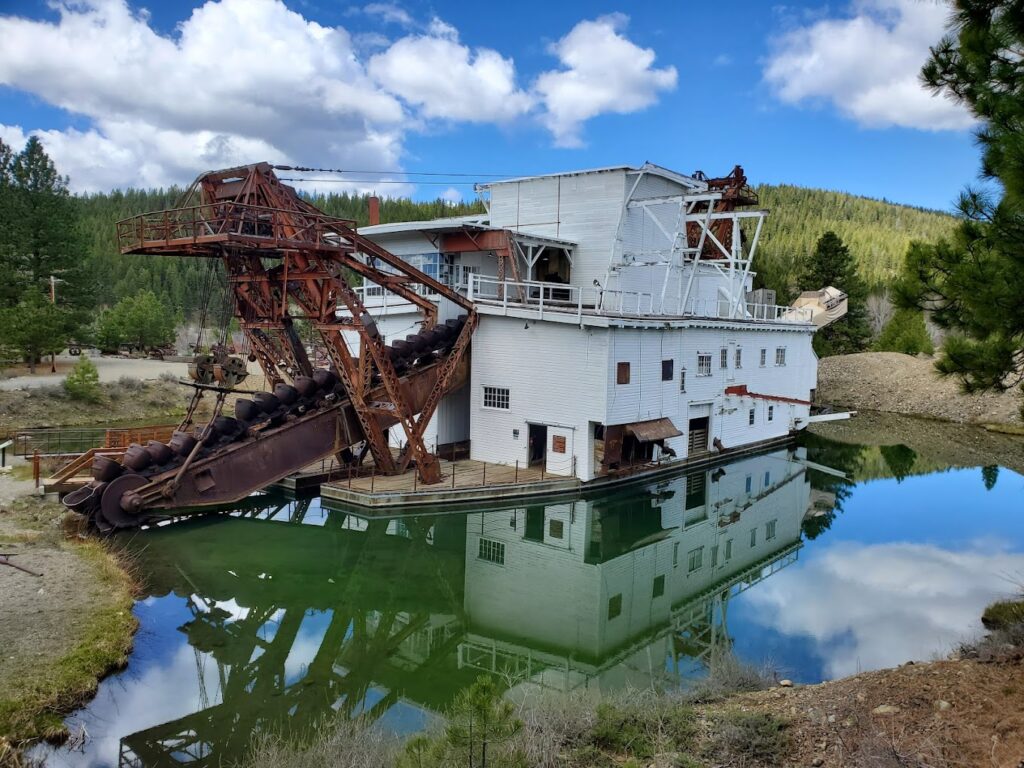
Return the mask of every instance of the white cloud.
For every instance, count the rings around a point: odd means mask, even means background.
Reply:
[[[935,95],[921,86],[918,76],[930,50],[943,36],[950,11],[948,4],[940,0],[854,0],[846,17],[821,19],[789,31],[774,41],[775,49],[765,64],[764,77],[782,101],[791,104],[829,102],[844,115],[867,127],[897,126],[933,130],[960,130],[970,127],[974,121],[965,108],[940,95]]]
[[[445,191],[441,193],[440,198],[452,203],[458,203],[462,201],[463,197],[462,193],[454,187],[448,187]]]
[[[909,660],[924,660],[953,648],[958,642],[981,634],[980,614],[988,603],[1011,592],[1024,569],[1024,555],[1001,550],[995,542],[977,542],[965,551],[952,551],[925,544],[896,543],[881,545],[837,544],[816,555],[801,568],[785,570],[744,595],[743,601],[753,608],[755,620],[785,635],[810,637],[829,678],[843,677],[860,671],[894,666]]]
[[[535,84],[535,89],[546,108],[542,120],[552,132],[558,146],[579,146],[582,142],[580,135],[582,122],[603,113],[629,113],[641,110],[656,102],[659,92],[673,89],[678,81],[675,67],[654,68],[655,52],[651,49],[638,47],[621,33],[628,20],[623,14],[613,14],[578,23],[563,39],[551,45],[550,52],[559,58],[563,68],[541,74]]]
[[[370,3],[355,12],[421,30],[393,40],[366,30],[354,37],[343,27],[325,27],[289,9],[279,0],[207,0],[167,36],[153,29],[145,12],[134,12],[125,0],[65,0],[54,5],[59,17],[53,22],[0,15],[0,83],[33,95],[80,118],[77,128],[55,130],[15,124],[0,125],[0,133],[17,145],[28,134],[38,135],[76,191],[95,191],[131,185],[156,186],[186,183],[203,170],[259,160],[291,164],[399,170],[408,132],[432,129],[432,121],[504,124],[527,117],[541,120],[561,146],[578,145],[583,122],[599,114],[632,112],[654,103],[660,91],[675,86],[674,68],[653,69],[654,51],[636,46],[621,33],[626,18],[618,15],[580,22],[551,49],[563,68],[540,74],[533,89],[520,84],[513,59],[494,50],[463,44],[455,27],[436,17],[421,26],[395,3]],[[370,190],[373,183],[353,183],[350,188]]]
[[[443,119],[470,122],[500,122],[512,120],[530,111],[532,98],[518,88],[514,62],[491,49],[471,49],[459,42],[456,29],[436,18],[431,24],[428,34],[404,37],[369,60],[368,69],[371,76],[386,90],[399,96],[428,119]]]

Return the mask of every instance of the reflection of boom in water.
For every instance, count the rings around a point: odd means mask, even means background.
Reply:
[[[779,451],[602,498],[469,514],[380,519],[332,511],[321,521],[309,503],[267,505],[259,520],[242,518],[224,526],[205,519],[150,532],[144,541],[153,594],[173,591],[187,600],[192,617],[181,629],[198,652],[197,664],[216,665],[221,685],[201,711],[127,736],[122,740],[122,766],[185,761],[207,766],[243,753],[254,731],[283,730],[295,736],[327,716],[383,718],[394,706],[424,713],[443,711],[457,692],[482,672],[498,673],[511,685],[569,688],[647,685],[693,673],[715,648],[729,645],[725,617],[728,600],[796,559],[810,490],[801,456]]]

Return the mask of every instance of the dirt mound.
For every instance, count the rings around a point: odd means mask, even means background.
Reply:
[[[816,401],[847,408],[882,411],[967,423],[1020,423],[1021,397],[1016,390],[999,393],[962,394],[956,379],[939,377],[932,358],[920,358],[892,352],[869,352],[850,355],[823,358],[819,363]]]
[[[1024,670],[1018,657],[997,662],[949,661],[906,665],[897,669],[872,672],[820,685],[780,688],[744,696],[736,701],[744,706],[790,719],[795,750],[793,765],[836,766],[985,766],[1018,768],[1024,749]]]

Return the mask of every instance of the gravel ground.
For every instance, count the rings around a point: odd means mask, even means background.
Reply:
[[[169,373],[179,378],[187,378],[187,363],[142,359],[136,359],[113,357],[93,357],[101,382],[115,382],[123,376],[143,380],[155,380],[165,373]],[[57,357],[58,374],[49,373],[50,367],[48,359],[38,366],[39,373],[33,376],[21,375],[0,380],[0,390],[21,390],[62,384],[67,372],[79,358],[61,355]]]
[[[933,358],[920,358],[892,352],[871,352],[820,359],[816,401],[846,408],[889,412],[964,423],[1021,424],[1020,410],[1024,400],[1016,389],[1000,393],[991,392],[969,395],[961,392],[955,379],[940,377],[935,370]]]

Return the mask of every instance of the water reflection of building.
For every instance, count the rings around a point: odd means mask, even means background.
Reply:
[[[449,705],[457,692],[483,672],[500,672],[511,685],[542,685],[559,689],[645,685],[697,670],[711,648],[728,642],[726,612],[729,598],[795,560],[810,492],[801,456],[785,450],[602,497],[469,514],[369,519],[303,502],[237,513],[240,519],[226,526],[207,518],[147,534],[145,560],[154,596],[172,591],[187,603],[191,617],[180,629],[195,652],[201,710],[125,737],[120,745],[122,766],[186,762],[207,766],[241,755],[254,732],[278,728],[294,734],[332,714],[389,720],[398,728],[413,727]]]
[[[662,482],[645,493],[623,492],[603,499],[512,509],[506,514],[473,514],[468,516],[466,572],[466,639],[460,645],[460,664],[563,690],[591,684],[604,688],[651,685],[668,676],[684,676],[716,646],[728,642],[725,618],[729,599],[797,558],[802,520],[808,508],[810,489],[804,465],[785,450]]]

